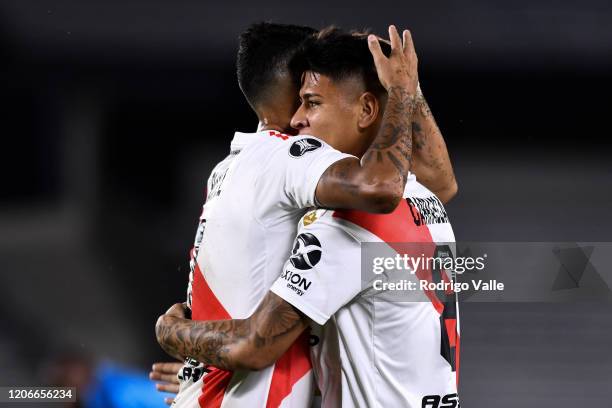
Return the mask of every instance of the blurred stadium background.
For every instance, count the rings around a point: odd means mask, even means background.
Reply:
[[[44,381],[49,360],[70,352],[142,370],[164,356],[154,340],[153,326],[157,316],[170,304],[184,299],[188,270],[188,257],[209,171],[226,153],[234,130],[255,130],[256,120],[237,87],[234,69],[237,35],[250,23],[263,20],[324,26],[332,23],[347,28],[369,27],[382,34],[389,23],[412,29],[419,56],[421,85],[446,138],[461,191],[448,208],[459,241],[612,241],[612,171],[609,136],[612,86],[612,3],[603,0],[569,1],[519,0],[508,2],[478,0],[413,2],[312,1],[292,4],[285,2],[124,1],[4,0],[0,4],[0,164],[2,184],[0,206],[0,385],[35,385]],[[461,394],[464,407],[544,407],[607,406],[612,375],[612,306],[608,304],[466,304],[462,308],[462,351]]]

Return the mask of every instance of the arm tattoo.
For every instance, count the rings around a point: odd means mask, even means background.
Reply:
[[[416,121],[412,121],[413,138],[414,148],[417,150],[422,150],[425,146],[425,139],[423,134],[421,125]]]
[[[385,212],[394,209],[403,193],[408,174],[412,165],[412,117],[417,106],[415,96],[400,87],[391,87],[388,92],[388,99],[380,128],[372,143],[359,161],[352,158],[340,160],[330,166],[321,176],[316,193],[318,201],[325,207],[358,209],[373,212]],[[390,201],[391,196],[396,202]]]
[[[383,116],[383,122],[380,130],[374,141],[364,156],[363,164],[370,162],[375,152],[377,159],[377,164],[388,166],[388,163],[392,164],[400,177],[395,179],[405,183],[412,161],[412,140],[413,124],[412,117],[417,105],[417,101],[414,96],[410,94],[402,88],[391,88],[389,91],[387,106]],[[398,156],[392,153],[392,150],[399,152]]]
[[[255,313],[247,319],[240,319],[213,321],[194,321],[167,316],[161,318],[156,327],[156,333],[158,341],[164,350],[169,354],[178,358],[191,357],[203,363],[227,370],[249,368],[249,364],[239,358],[246,353],[239,353],[238,349],[246,350],[251,357],[263,354],[268,354],[277,349],[288,348],[306,326],[306,319],[300,314],[288,303],[278,296],[270,292],[262,301]]]
[[[351,171],[356,167],[352,160],[342,159],[330,166],[324,173],[321,178],[320,183],[323,184],[327,183],[337,189],[340,189],[352,197],[355,197],[359,195],[359,186],[351,181]]]
[[[417,108],[414,115],[412,125],[414,149],[413,160],[413,170],[422,184],[437,194],[444,194],[456,187],[456,182],[452,167],[444,139],[440,130],[437,125],[432,112],[422,93],[419,92],[417,96]],[[446,199],[450,199],[452,195]]]
[[[165,315],[158,323],[156,327],[156,333],[159,344],[169,354],[180,359],[187,357],[192,357],[203,363],[212,365],[224,369],[231,369],[234,365],[230,358],[230,349],[227,344],[231,341],[236,342],[244,338],[244,329],[239,320],[215,321],[193,321]]]
[[[394,87],[389,90],[387,106],[383,116],[383,122],[382,127],[371,146],[375,151],[392,147],[403,139],[405,143],[410,144],[410,140],[405,137],[411,132],[411,122],[410,118],[416,109],[416,98],[401,88]]]
[[[420,94],[417,98],[417,102],[419,110],[421,114],[421,115],[426,118],[434,116],[433,115],[429,106],[426,100],[422,94]]]
[[[390,160],[397,169],[402,176],[403,178],[403,182],[405,185],[407,176],[407,171],[405,170],[404,165],[400,160],[395,157],[391,151],[387,151],[387,155]]]
[[[419,93],[416,99],[417,111],[415,115],[412,124],[414,148],[419,151],[424,149],[427,143],[427,129],[424,130],[424,127],[430,129],[432,124],[435,125],[435,121],[429,106],[422,93]]]
[[[270,292],[264,299],[253,316],[253,329],[261,341],[270,342],[292,330],[300,324],[304,316],[282,298]]]

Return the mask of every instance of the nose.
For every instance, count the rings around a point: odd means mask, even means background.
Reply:
[[[308,127],[308,121],[303,108],[304,104],[300,104],[300,105],[295,113],[292,118],[290,123],[291,127],[299,131],[300,130],[305,128]]]

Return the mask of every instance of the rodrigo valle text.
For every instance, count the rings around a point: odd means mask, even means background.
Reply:
[[[417,282],[403,279],[398,281],[387,282],[380,279],[373,282],[373,289],[379,291],[395,291],[418,290],[441,291],[447,292],[452,291],[457,293],[471,289],[478,291],[503,291],[505,286],[503,282],[499,282],[496,280],[474,280],[470,282],[452,282],[448,281],[434,282],[422,279]]]

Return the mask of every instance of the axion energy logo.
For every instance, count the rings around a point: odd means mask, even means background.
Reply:
[[[320,261],[322,252],[320,241],[311,233],[302,233],[296,238],[289,261],[285,266],[284,270],[280,277],[287,281],[287,287],[301,296],[308,290],[312,283],[311,281],[300,274],[300,271],[305,271],[311,269]],[[296,270],[289,268],[289,262]]]
[[[312,269],[321,259],[321,245],[318,239],[312,233],[302,233],[295,240],[290,259],[291,264],[296,268],[302,270]]]

